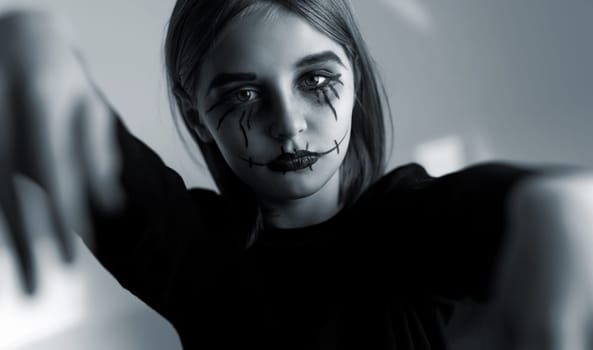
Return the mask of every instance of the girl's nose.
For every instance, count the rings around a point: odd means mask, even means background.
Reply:
[[[295,102],[288,97],[280,98],[272,114],[269,132],[272,137],[278,140],[284,140],[293,138],[299,134],[305,132],[307,129],[307,122],[304,114],[298,107],[294,105]]]

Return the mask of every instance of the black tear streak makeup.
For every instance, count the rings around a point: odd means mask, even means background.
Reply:
[[[335,139],[334,142],[337,153],[338,154],[340,153],[339,144]]]
[[[251,128],[251,118],[253,110],[253,107],[251,107],[248,109],[247,120],[247,127],[249,131]]]
[[[221,100],[222,101],[219,101],[213,104],[206,112],[207,113],[211,112],[212,111],[223,104],[225,102]]]
[[[223,122],[229,114],[235,111],[237,109],[234,107],[232,107],[226,111],[221,117],[219,120],[217,127],[217,130],[219,130]]]
[[[249,144],[248,139],[245,128],[244,129],[243,123],[246,113],[244,110],[239,121],[239,126],[244,138],[245,144],[245,148],[249,149]]]
[[[340,99],[340,97],[337,91],[333,85],[330,85],[329,87],[332,91],[336,97],[336,98]]]
[[[334,114],[335,119],[337,122],[337,113],[329,98],[328,93],[327,95],[327,90],[323,90],[322,92],[326,103],[331,109],[333,114]]]

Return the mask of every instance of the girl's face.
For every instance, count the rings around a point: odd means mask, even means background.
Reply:
[[[339,169],[349,145],[352,112],[354,103],[354,82],[352,65],[342,47],[298,16],[278,7],[271,16],[262,11],[254,11],[230,23],[219,36],[217,42],[207,53],[204,59],[197,88],[197,103],[200,121],[197,131],[203,140],[216,142],[225,160],[241,180],[253,189],[260,199],[273,200],[291,200],[306,197],[318,192],[329,184],[339,184]]]

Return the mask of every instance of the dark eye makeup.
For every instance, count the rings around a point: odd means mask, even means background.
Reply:
[[[258,89],[253,87],[240,87],[242,88],[235,89],[223,94],[220,98],[207,109],[206,114],[218,108],[224,106],[233,107],[239,107],[243,105],[247,105],[254,102],[258,100],[260,93]]]
[[[249,87],[244,87],[226,94],[222,98],[226,104],[234,105],[238,105],[251,103],[258,99],[259,99],[260,92],[257,89]]]
[[[341,78],[341,74],[333,73],[324,70],[322,71],[315,71],[309,72],[301,76],[298,83],[299,88],[304,90],[313,92],[326,89],[331,88],[335,91],[335,85],[339,84],[343,85],[343,83],[340,78]]]
[[[330,92],[335,98],[340,99],[339,94],[335,86],[338,84],[344,85],[341,79],[341,74],[332,72],[325,69],[320,69],[307,72],[301,75],[297,80],[296,87],[306,93],[313,94],[319,104],[325,104],[329,106],[336,120],[337,120],[337,113],[331,101]],[[209,112],[222,106],[229,107],[224,111],[223,116],[219,118],[218,129],[220,127],[227,116],[239,108],[247,107],[258,101],[262,98],[260,89],[252,86],[243,86],[223,94],[206,112]],[[249,127],[250,121],[250,114],[247,119]],[[251,109],[248,114],[252,113]]]
[[[305,90],[315,94],[318,103],[321,104],[325,103],[331,110],[336,122],[338,119],[337,113],[330,97],[330,92],[334,95],[336,99],[340,99],[339,93],[335,87],[336,84],[344,85],[341,79],[341,74],[335,74],[325,71],[314,71],[303,76],[301,80],[302,84],[306,86]]]

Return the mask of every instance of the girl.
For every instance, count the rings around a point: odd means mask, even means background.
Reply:
[[[444,331],[454,301],[467,297],[484,301],[495,295],[506,329],[495,323],[493,337],[486,345],[508,349],[528,347],[565,349],[567,334],[585,344],[590,313],[559,319],[570,293],[586,289],[576,281],[593,281],[572,246],[590,247],[591,231],[571,230],[560,221],[569,209],[591,213],[591,206],[574,189],[592,191],[590,175],[560,174],[502,164],[482,164],[439,178],[430,177],[419,164],[405,165],[384,174],[385,120],[379,86],[370,57],[346,0],[264,0],[260,1],[178,0],[171,17],[165,46],[166,62],[171,97],[183,123],[199,146],[220,192],[185,188],[182,180],[145,145],[131,135],[95,87],[77,57],[45,16],[31,14],[7,16],[3,21],[0,61],[2,80],[2,174],[1,200],[29,290],[33,289],[31,260],[11,178],[17,172],[33,178],[47,190],[61,246],[69,257],[65,226],[83,233],[94,231],[93,242],[84,236],[99,260],[123,285],[170,321],[178,332],[185,349],[447,349]],[[534,273],[517,262],[533,261],[543,274]],[[567,333],[566,321],[583,328]],[[591,306],[589,298],[583,294],[578,305]],[[27,152],[28,157],[15,157],[16,152]],[[554,225],[538,226],[545,219]]]

